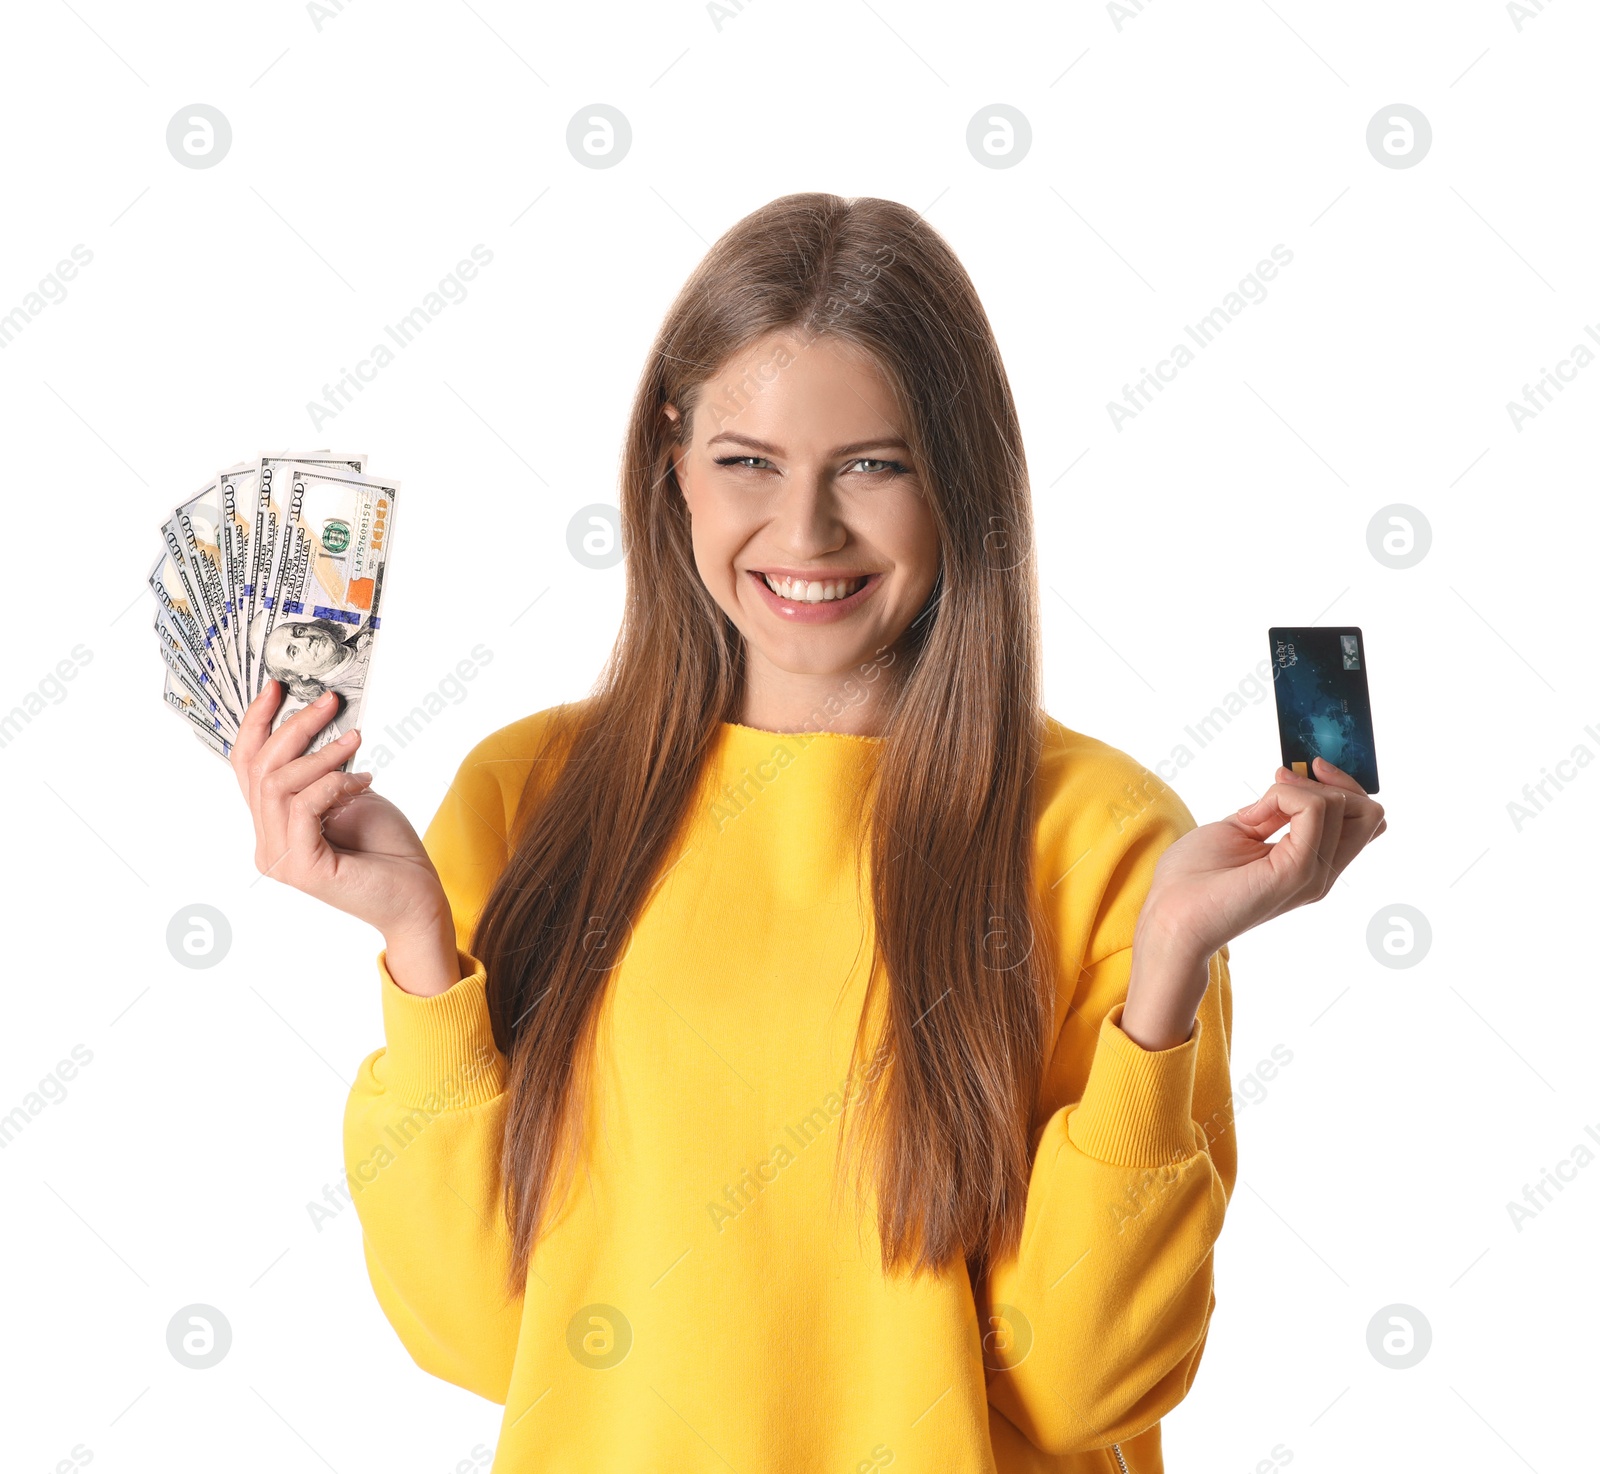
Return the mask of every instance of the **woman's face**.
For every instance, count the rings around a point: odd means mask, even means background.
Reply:
[[[813,338],[808,345],[786,333],[774,333],[739,353],[702,388],[687,446],[672,448],[674,471],[690,512],[695,562],[705,585],[747,642],[747,711],[775,713],[827,699],[873,661],[887,665],[892,648],[928,599],[939,570],[938,536],[889,381],[871,357],[830,337]]]

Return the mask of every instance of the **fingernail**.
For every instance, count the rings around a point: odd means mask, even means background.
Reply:
[[[359,738],[359,729],[351,729],[341,735],[338,742],[342,744],[354,744]]]
[[[335,693],[330,690],[324,692],[317,700],[315,704],[320,707],[325,707],[335,700]]]

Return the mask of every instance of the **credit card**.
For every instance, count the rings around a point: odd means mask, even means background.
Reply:
[[[1319,755],[1351,776],[1370,795],[1379,789],[1363,634],[1358,627],[1276,627],[1269,630],[1283,766],[1315,780],[1310,759]]]

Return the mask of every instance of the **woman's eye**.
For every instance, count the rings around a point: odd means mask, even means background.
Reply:
[[[874,469],[863,473],[870,475],[887,475],[896,476],[909,474],[909,467],[895,460],[861,457],[846,463],[846,470],[857,467],[887,468],[887,471]],[[743,469],[760,469],[771,466],[766,458],[754,455],[730,455],[714,459],[717,466],[733,466]]]

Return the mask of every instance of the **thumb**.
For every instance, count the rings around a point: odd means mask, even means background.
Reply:
[[[290,846],[308,858],[318,853],[326,842],[322,830],[322,820],[365,791],[373,778],[372,772],[347,773],[341,770],[335,770],[307,787],[290,802],[287,840]]]
[[[1236,811],[1233,820],[1256,838],[1263,840],[1282,828],[1298,810],[1299,805],[1293,798],[1296,783],[1295,776],[1280,768],[1278,772],[1280,780],[1258,798]]]
[[[1300,776],[1284,766],[1280,766],[1274,773],[1274,788],[1270,788],[1263,795],[1235,812],[1240,818],[1255,813],[1259,813],[1267,803],[1275,798],[1274,789],[1277,784],[1284,782],[1299,782],[1304,781]]]

